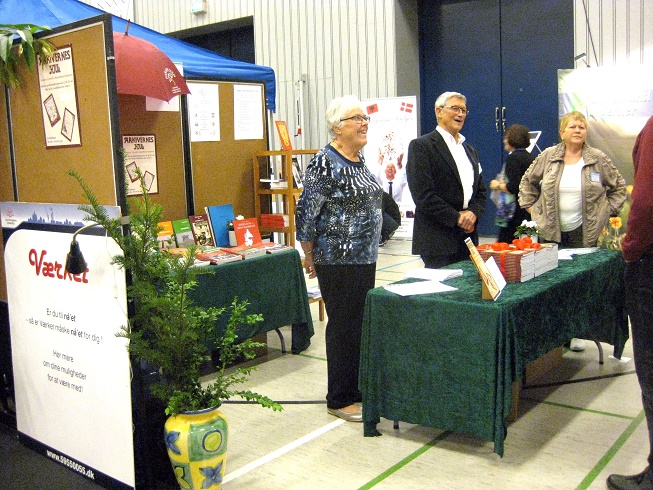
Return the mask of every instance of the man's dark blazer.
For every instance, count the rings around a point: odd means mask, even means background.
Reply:
[[[474,244],[478,244],[478,236],[476,227],[470,235],[457,226],[459,212],[463,210],[463,189],[456,163],[443,137],[438,131],[434,131],[410,142],[406,168],[409,189],[416,205],[413,234],[412,253],[424,256],[456,254],[464,244],[464,239],[469,236],[473,239]],[[474,174],[473,192],[467,208],[477,216],[477,226],[484,211],[486,202],[486,190],[480,172],[479,159],[475,149],[466,143],[462,144],[473,166]]]

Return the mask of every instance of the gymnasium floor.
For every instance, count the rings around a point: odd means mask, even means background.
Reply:
[[[607,358],[613,348],[604,343],[605,365],[599,365],[597,347],[591,342],[583,353],[565,351],[562,364],[545,375],[538,383],[552,386],[523,390],[517,421],[509,425],[504,458],[494,454],[492,443],[469,435],[403,423],[394,431],[391,421],[382,419],[378,427],[383,437],[363,438],[361,424],[344,422],[327,413],[324,398],[326,390],[325,323],[318,320],[317,304],[312,304],[315,333],[310,348],[299,355],[281,354],[279,339],[275,333],[268,334],[269,354],[254,372],[248,386],[275,399],[287,402],[280,413],[245,404],[226,404],[221,408],[230,421],[229,445],[224,490],[249,489],[377,489],[447,489],[515,489],[606,489],[605,480],[610,473],[639,473],[646,464],[648,437],[633,362],[621,363]],[[15,442],[13,431],[0,424],[0,487],[19,490],[96,489],[101,488]],[[377,286],[401,279],[407,270],[424,266],[419,258],[410,254],[410,242],[393,238],[380,251],[377,272]],[[281,329],[289,346],[291,334],[289,326]],[[626,344],[624,356],[632,358],[631,341]]]
[[[589,341],[584,352],[565,351],[562,364],[543,377],[538,384],[555,383],[612,374],[624,375],[522,391],[518,420],[509,426],[503,459],[494,453],[492,444],[473,436],[403,423],[398,431],[393,429],[391,421],[383,419],[379,425],[383,437],[363,438],[361,424],[343,422],[327,413],[324,398],[326,387],[326,363],[323,331],[325,323],[317,321],[317,305],[312,305],[316,333],[308,350],[299,355],[278,356],[261,365],[252,378],[252,388],[280,400],[322,403],[287,404],[282,413],[271,413],[258,407],[225,404],[224,411],[232,422],[225,489],[466,489],[604,489],[607,476],[612,473],[638,473],[646,466],[648,441],[639,388],[632,360],[625,364],[609,358],[613,348],[604,343],[605,364],[599,366],[597,346]],[[410,241],[392,239],[381,249],[377,269],[377,286],[400,280],[407,270],[424,266],[419,258],[410,254]],[[632,348],[629,340],[623,356],[632,358]],[[275,334],[269,336],[269,345],[279,347]],[[289,328],[284,328],[284,337],[290,337]]]

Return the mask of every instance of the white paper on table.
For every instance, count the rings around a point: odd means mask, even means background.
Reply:
[[[405,296],[453,291],[458,289],[444,284],[437,281],[421,281],[419,282],[415,282],[399,284],[389,284],[382,287],[387,290],[401,296]]]
[[[462,269],[437,269],[421,268],[407,271],[404,276],[404,278],[415,278],[429,280],[442,281],[464,275]]]
[[[600,249],[597,247],[589,247],[585,248],[571,248],[559,249],[558,254],[558,260],[572,260],[574,255],[582,255],[596,252]]]

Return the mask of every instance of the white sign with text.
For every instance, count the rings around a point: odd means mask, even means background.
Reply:
[[[131,408],[130,370],[126,339],[114,336],[127,321],[125,277],[123,271],[110,264],[111,257],[121,252],[114,241],[104,236],[80,235],[76,238],[89,266],[83,274],[73,275],[65,272],[64,266],[72,234],[53,231],[18,229],[12,233],[5,245],[5,257],[16,399],[17,427],[20,432],[60,452],[55,459],[75,460],[75,470],[93,479],[93,472],[98,471],[131,487],[135,485]]]

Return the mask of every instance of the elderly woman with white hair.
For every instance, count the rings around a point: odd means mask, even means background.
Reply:
[[[326,346],[328,375],[327,408],[329,413],[348,421],[362,422],[361,395],[358,386],[360,348],[364,306],[367,292],[375,286],[375,274],[382,220],[382,189],[366,166],[361,151],[367,142],[367,132],[370,119],[360,101],[355,96],[346,96],[332,100],[326,114],[327,126],[332,141],[321,149],[308,165],[303,178],[304,187],[298,202],[296,212],[296,235],[305,255],[304,267],[310,278],[317,277],[328,318],[326,329]]]

